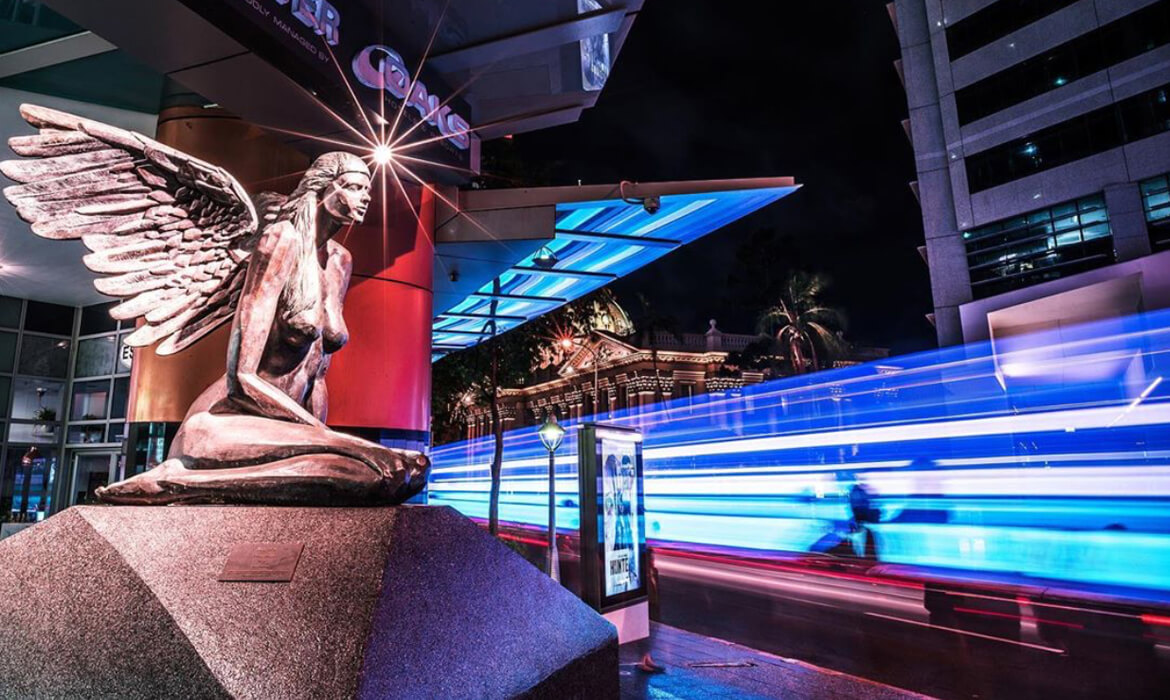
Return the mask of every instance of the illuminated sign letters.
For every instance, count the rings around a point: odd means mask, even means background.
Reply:
[[[305,26],[313,29],[318,35],[322,35],[327,43],[332,46],[337,46],[340,40],[339,31],[341,18],[336,8],[327,0],[275,0],[280,5],[290,5],[290,12]]]
[[[425,85],[416,79],[412,87],[410,74],[400,54],[383,45],[376,44],[368,46],[356,55],[352,64],[354,75],[363,85],[376,90],[385,90],[417,111],[424,120],[437,128],[448,141],[461,150],[468,150],[470,143],[470,125],[464,118],[454,112],[435,95],[429,93]]]

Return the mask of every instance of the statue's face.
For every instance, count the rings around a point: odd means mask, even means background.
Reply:
[[[333,181],[325,191],[322,205],[331,216],[343,223],[362,223],[370,202],[370,178],[362,173],[346,172]]]

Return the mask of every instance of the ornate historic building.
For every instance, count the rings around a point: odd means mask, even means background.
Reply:
[[[658,402],[691,397],[707,393],[727,393],[775,377],[769,371],[741,368],[728,363],[729,356],[744,351],[749,345],[760,340],[759,335],[723,333],[712,319],[706,333],[656,333],[653,344],[645,333],[632,333],[622,338],[609,329],[633,329],[619,305],[610,303],[601,311],[594,310],[592,333],[559,347],[550,348],[544,360],[545,367],[535,372],[531,385],[501,390],[500,412],[504,430],[539,424],[551,408],[561,421],[596,415],[599,421],[625,409],[640,410]],[[469,410],[467,438],[472,439],[492,434],[488,407],[475,405]],[[876,348],[856,348],[848,359],[834,361],[834,368],[885,357],[889,351]],[[608,319],[610,323],[598,324],[598,319]]]
[[[722,333],[713,320],[707,333],[657,333],[651,350],[646,334],[637,334],[623,338],[604,330],[595,330],[566,348],[553,349],[547,358],[546,379],[521,388],[501,389],[501,414],[504,430],[538,424],[551,408],[562,421],[595,415],[602,420],[614,412],[629,409],[639,410],[657,402],[715,392],[729,392],[764,380],[763,371],[741,371],[725,365],[729,354],[742,350],[760,337],[755,335]],[[469,413],[468,439],[489,435],[492,430],[487,406],[474,406]]]

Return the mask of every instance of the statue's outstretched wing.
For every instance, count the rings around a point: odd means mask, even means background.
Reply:
[[[98,291],[124,300],[110,312],[116,319],[144,318],[146,322],[125,339],[128,345],[141,347],[163,339],[156,352],[166,355],[181,350],[232,317],[244,281],[247,259],[257,239],[258,220],[254,205],[239,183],[225,171],[139,134],[39,106],[21,105],[21,114],[40,134],[9,138],[11,150],[30,159],[1,162],[0,173],[21,184],[4,188],[4,194],[36,234],[49,239],[81,239],[92,252],[83,258],[88,268],[105,276],[94,282]]]

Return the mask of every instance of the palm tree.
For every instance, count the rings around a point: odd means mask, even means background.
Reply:
[[[844,325],[842,314],[837,310],[822,303],[819,298],[821,294],[828,285],[828,279],[823,275],[797,271],[788,276],[777,304],[764,311],[757,322],[757,332],[774,338],[788,352],[794,373],[800,374],[810,368],[814,371],[820,370],[822,359],[827,361],[841,350],[842,341],[837,333]]]

